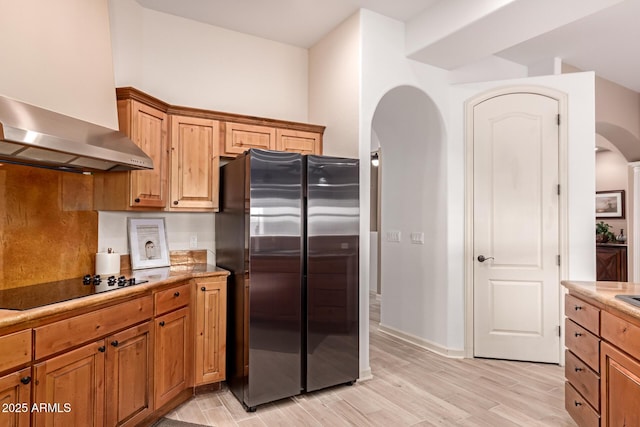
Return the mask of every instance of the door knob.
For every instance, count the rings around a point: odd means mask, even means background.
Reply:
[[[482,263],[482,262],[486,262],[484,261],[491,259],[495,259],[492,257],[486,257],[483,255],[479,255],[477,258],[478,261]]]

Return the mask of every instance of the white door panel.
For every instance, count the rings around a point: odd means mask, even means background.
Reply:
[[[557,332],[559,309],[558,295],[559,271],[556,260],[559,253],[558,138],[557,116],[559,107],[557,100],[537,94],[516,93],[495,97],[474,106],[474,256],[494,257],[484,262],[474,261],[474,356],[558,363],[560,342]]]

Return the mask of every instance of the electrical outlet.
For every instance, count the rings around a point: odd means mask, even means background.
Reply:
[[[198,246],[197,235],[192,235],[190,236],[189,245],[190,249],[197,249]]]

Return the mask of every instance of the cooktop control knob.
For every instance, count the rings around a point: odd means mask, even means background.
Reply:
[[[117,281],[118,286],[125,286],[127,282],[125,276],[120,276]]]
[[[129,285],[134,285],[136,284],[136,280],[135,277],[133,277],[129,279],[128,282]]]
[[[92,280],[92,279],[91,275],[88,274],[83,277],[83,284],[86,285],[90,285]]]
[[[95,285],[99,285],[101,283],[101,279],[100,275],[96,274],[93,278],[93,284]]]
[[[115,276],[109,276],[108,281],[108,286],[114,286],[116,284],[116,280]]]

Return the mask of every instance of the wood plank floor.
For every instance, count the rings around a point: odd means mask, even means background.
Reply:
[[[449,359],[396,339],[378,331],[379,305],[373,297],[370,309],[370,357],[373,379],[357,383],[353,386],[339,386],[260,406],[255,413],[248,413],[225,386],[220,391],[196,396],[169,414],[168,418],[211,426],[444,426],[485,426],[489,427],[510,426],[577,426],[564,410],[564,369],[555,365],[479,359]]]

